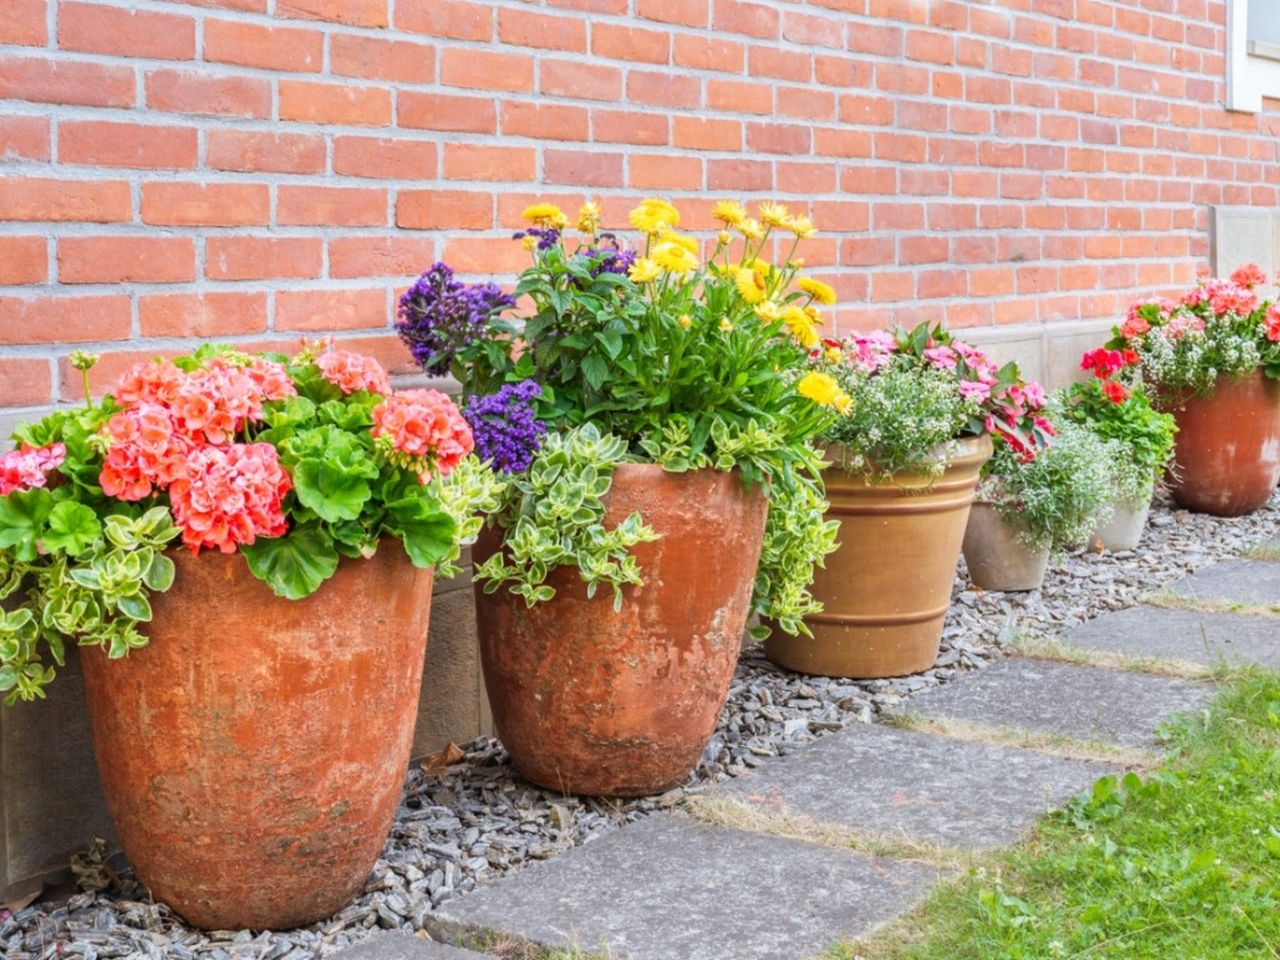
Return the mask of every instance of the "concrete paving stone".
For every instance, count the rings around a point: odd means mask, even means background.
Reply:
[[[1176,581],[1169,589],[1173,593],[1196,600],[1249,604],[1275,608],[1280,613],[1280,563],[1261,560],[1232,559],[1223,561]]]
[[[723,794],[746,801],[766,813],[798,815],[877,834],[960,848],[987,848],[1016,843],[1040,815],[1062,804],[1117,768],[1008,747],[966,742],[947,737],[877,725],[860,725],[829,736],[720,789]]]
[[[330,955],[330,960],[484,960],[488,955],[476,953],[401,932],[378,933],[368,940]]]
[[[1155,657],[1211,665],[1226,663],[1235,665],[1250,664],[1280,669],[1280,620],[1274,617],[1148,607],[1134,607],[1122,611],[1105,614],[1069,630],[1061,637],[1064,644],[1140,657]]]
[[[862,935],[911,908],[937,879],[938,870],[921,864],[867,857],[850,851],[705,824],[676,814],[646,818],[548,861],[530,866],[444,905],[427,920],[447,930],[497,930],[546,947],[572,947],[618,960],[797,960],[820,954],[838,939]]]
[[[1156,729],[1173,715],[1200,709],[1212,699],[1215,690],[1211,684],[1136,673],[1023,658],[1008,658],[934,690],[926,691],[890,708],[892,712],[915,713],[938,718],[960,720],[984,726],[1062,735],[1081,740],[1107,742],[1134,747],[1148,747],[1157,743]]]

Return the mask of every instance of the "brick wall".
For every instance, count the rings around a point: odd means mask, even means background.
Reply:
[[[324,331],[350,337],[402,370],[406,357],[388,334],[396,290],[438,256],[477,276],[518,270],[525,256],[507,237],[531,197],[601,198],[613,223],[639,195],[781,197],[810,210],[825,232],[807,246],[808,261],[843,294],[842,325],[943,318],[955,326],[987,326],[1113,317],[1132,297],[1186,283],[1207,256],[1210,205],[1277,205],[1280,103],[1253,115],[1224,112],[1224,3],[1204,0],[932,0],[527,0],[4,0],[0,5],[0,409],[36,407],[79,392],[64,359],[73,344],[103,353],[99,385],[131,359],[213,336],[257,345]]]

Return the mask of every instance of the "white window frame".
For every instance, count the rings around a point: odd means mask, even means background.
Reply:
[[[1227,110],[1256,113],[1261,111],[1263,96],[1280,98],[1280,45],[1248,41],[1249,0],[1227,0]]]

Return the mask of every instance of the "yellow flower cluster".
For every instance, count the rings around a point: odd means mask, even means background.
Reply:
[[[744,207],[736,201],[718,201],[713,208],[713,217],[722,222],[728,227],[736,229],[749,239],[761,239],[766,231],[761,226],[762,220],[765,225],[789,231],[798,239],[810,237],[816,232],[815,226],[807,216],[792,216],[785,205],[774,202],[762,203],[758,209],[758,219],[750,217]]]
[[[568,217],[557,205],[550,203],[539,203],[528,207],[522,213],[522,218],[538,227],[563,231],[568,225]],[[595,201],[587,201],[580,206],[576,227],[583,234],[594,236],[598,230],[601,216],[600,206]]]
[[[797,392],[821,406],[832,408],[842,415],[847,414],[852,407],[852,399],[839,385],[834,378],[827,374],[811,370],[797,383]]]

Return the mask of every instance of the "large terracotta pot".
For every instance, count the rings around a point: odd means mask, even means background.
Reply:
[[[200,928],[291,928],[330,916],[360,892],[388,834],[400,797],[412,743],[426,643],[432,571],[413,568],[398,543],[386,543],[371,560],[343,560],[335,576],[305,601],[281,600],[250,574],[241,555],[175,553],[178,574],[170,591],[153,596],[154,621],[147,628],[151,643],[116,661],[95,648],[84,651],[83,670],[96,756],[111,816],[126,854],[151,895]]]
[[[1025,536],[1027,529],[1021,519],[1016,523],[1007,522],[993,505],[981,502],[974,505],[963,540],[963,552],[971,581],[981,589],[1006,592],[1019,592],[1039,589],[1043,585],[1051,552],[1047,540],[1042,546],[1028,546]]]
[[[1251,513],[1266,503],[1280,481],[1280,382],[1268,379],[1261,371],[1239,378],[1220,377],[1211,395],[1172,397],[1160,404],[1175,416],[1179,431],[1176,437],[1175,464],[1167,484],[1174,501],[1188,509],[1223,516],[1236,516]]]
[[[646,581],[643,586],[626,588],[621,612],[614,612],[612,590],[602,589],[590,600],[576,567],[558,567],[547,577],[556,597],[531,608],[504,587],[489,595],[476,586],[477,620],[484,676],[496,730],[517,771],[528,781],[559,792],[606,796],[639,796],[664,791],[687,777],[708,743],[724,703],[740,651],[763,534],[767,502],[761,489],[746,490],[738,474],[701,470],[676,475],[649,464],[623,464],[616,470],[607,502],[606,525],[612,527],[635,511],[661,536],[657,541],[632,548]],[[482,560],[501,547],[498,533],[487,530],[474,550]]]
[[[936,660],[969,511],[982,466],[993,453],[990,438],[983,436],[954,442],[946,471],[932,483],[927,477],[902,475],[893,483],[873,482],[842,470],[840,448],[829,449],[827,459],[835,461],[825,474],[830,516],[840,520],[839,547],[816,572],[812,591],[825,610],[805,619],[814,637],[790,636],[775,627],[764,648],[768,657],[783,667],[811,674],[860,678],[900,676],[928,669]]]

